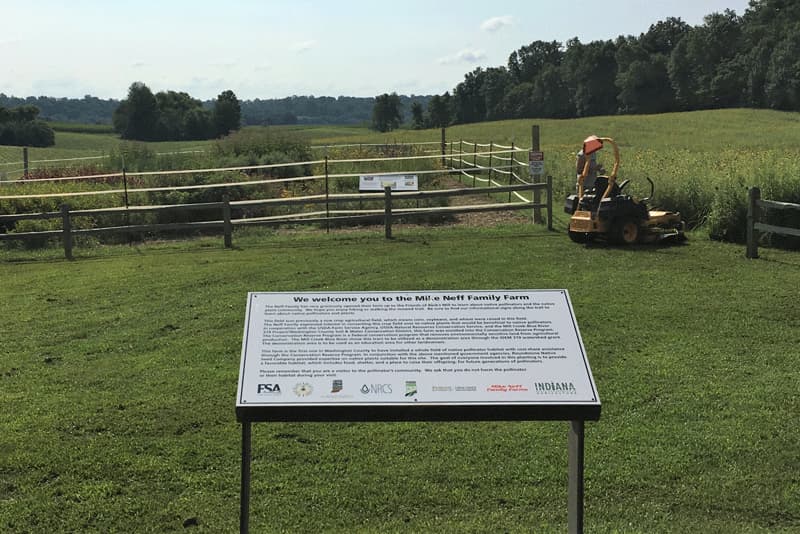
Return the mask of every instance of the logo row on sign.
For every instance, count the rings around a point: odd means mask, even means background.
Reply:
[[[527,392],[532,390],[538,393],[573,395],[577,393],[574,383],[570,381],[562,382],[551,381],[547,382],[537,382],[529,385],[521,384],[492,384],[486,387],[486,391],[492,393]],[[394,395],[395,391],[392,383],[377,383],[373,384],[363,384],[358,390],[363,396],[372,395],[381,396]],[[331,382],[330,392],[325,391],[318,396],[325,398],[339,397],[340,398],[353,398],[344,393],[344,380],[336,379]],[[476,392],[478,388],[473,385],[444,385],[440,386],[432,386],[431,391],[435,393],[460,392]],[[280,383],[262,383],[257,385],[257,394],[263,396],[279,396],[283,394]],[[291,388],[294,395],[299,398],[306,398],[312,396],[315,388],[309,382],[298,382]],[[418,390],[416,381],[405,381],[404,397],[417,399]]]
[[[365,384],[361,386],[359,390],[362,395],[390,395],[394,393],[392,384],[385,383],[383,384]],[[283,393],[280,384],[276,383],[263,383],[257,385],[257,395],[280,395]],[[313,386],[309,383],[305,382],[301,382],[294,385],[292,389],[293,393],[298,397],[310,397],[314,391]],[[405,381],[405,397],[414,397],[417,393],[416,381]],[[343,380],[336,379],[331,382],[330,394],[336,394],[341,393],[344,389],[344,385]]]

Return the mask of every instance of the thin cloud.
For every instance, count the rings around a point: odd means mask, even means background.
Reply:
[[[487,54],[482,50],[464,49],[454,54],[438,59],[438,64],[447,65],[461,63],[475,64],[485,59]]]
[[[493,33],[498,31],[506,27],[513,25],[513,18],[507,15],[505,16],[492,17],[486,20],[480,26],[481,30]]]
[[[303,53],[315,48],[318,44],[316,40],[309,40],[307,41],[299,42],[292,45],[292,50],[298,53]]]

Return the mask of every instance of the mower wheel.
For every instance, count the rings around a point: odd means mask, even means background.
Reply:
[[[583,232],[576,232],[568,230],[569,237],[573,242],[582,244],[586,243],[591,240],[591,234]]]
[[[639,225],[635,219],[629,217],[625,217],[616,221],[611,227],[610,236],[612,242],[621,245],[629,245],[634,244],[639,241],[641,230]]]

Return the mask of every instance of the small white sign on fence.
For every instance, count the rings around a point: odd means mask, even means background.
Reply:
[[[544,155],[542,151],[533,151],[533,150],[529,152],[529,166],[531,175],[541,175],[545,173],[544,166]]]
[[[417,175],[361,175],[359,178],[359,191],[383,191],[387,184],[394,191],[418,191],[418,179]]]

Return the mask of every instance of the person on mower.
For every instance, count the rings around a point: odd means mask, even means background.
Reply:
[[[597,164],[596,153],[592,153],[589,157],[590,159],[588,175],[584,178],[584,191],[588,191],[594,188],[597,176],[605,171],[601,164]],[[576,163],[576,191],[578,186],[578,182],[586,164],[586,158],[582,148],[577,154]]]

